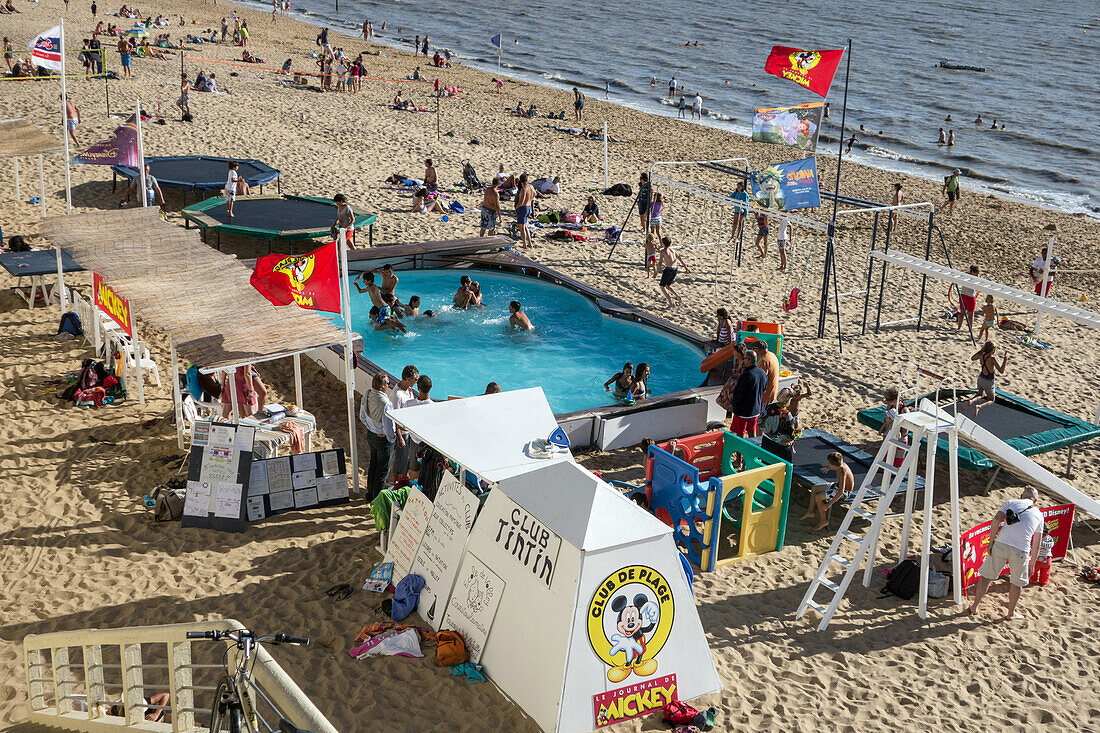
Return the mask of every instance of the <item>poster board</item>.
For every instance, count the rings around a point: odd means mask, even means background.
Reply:
[[[270,516],[298,510],[332,506],[350,502],[343,449],[325,450],[253,461],[251,465],[246,500],[246,517],[248,521],[258,521]]]
[[[249,480],[255,428],[227,423],[205,421],[201,431],[197,423],[192,445],[181,527],[198,527],[233,532],[242,532],[245,524],[245,496]]]
[[[505,581],[472,553],[466,553],[456,579],[442,624],[443,628],[457,631],[462,635],[472,663],[479,664],[499,605],[505,589]]]
[[[418,490],[411,489],[384,557],[384,562],[393,562],[392,580],[395,585],[409,573],[433,509],[432,501]]]
[[[960,538],[961,552],[961,565],[963,577],[962,587],[964,591],[978,580],[979,576],[978,572],[988,552],[992,522],[987,521],[963,533]],[[1063,504],[1041,509],[1044,522],[1050,535],[1055,541],[1052,553],[1052,559],[1064,558],[1068,551],[1075,508],[1075,504]],[[1007,564],[999,575],[1003,576],[1009,572]]]
[[[477,513],[479,502],[477,497],[449,472],[445,472],[438,488],[433,508],[410,571],[424,578],[425,584],[419,595],[418,612],[435,631],[439,631],[466,543]]]
[[[505,495],[504,500],[486,504],[481,521],[485,521],[488,528],[497,528],[493,535],[494,546],[525,572],[529,573],[549,589],[552,583],[562,542],[561,537],[532,514]]]

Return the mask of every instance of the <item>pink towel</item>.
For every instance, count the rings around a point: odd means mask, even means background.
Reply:
[[[299,454],[305,451],[305,440],[303,431],[301,427],[296,421],[290,420],[284,420],[278,424],[278,429],[289,434],[292,454]]]

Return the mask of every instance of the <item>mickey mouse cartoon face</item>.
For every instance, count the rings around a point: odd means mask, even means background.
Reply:
[[[611,609],[619,615],[616,624],[616,629],[625,637],[637,637],[652,630],[656,622],[647,623],[642,616],[642,608],[647,605],[648,599],[645,594],[638,594],[634,596],[632,604],[628,604],[627,596],[618,596],[612,600]]]

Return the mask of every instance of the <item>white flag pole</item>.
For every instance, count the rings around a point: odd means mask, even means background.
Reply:
[[[66,189],[67,215],[72,213],[70,158],[68,131],[66,70],[65,53],[65,40],[64,21],[62,17],[59,21],[59,44],[61,60],[61,80],[62,92],[63,126],[62,134],[64,145]]]
[[[603,136],[604,148],[604,187],[606,190],[609,186],[609,171],[608,173],[609,166],[608,143],[608,124],[606,120],[604,122]]]
[[[346,229],[340,228],[337,233],[339,239],[338,246],[340,270],[341,314],[344,322],[345,334],[345,377],[348,413],[349,435],[349,447],[353,479],[353,493],[359,496],[360,490],[357,449],[355,394],[355,369],[356,361],[353,349],[352,332],[350,322],[351,312],[348,274]]]
[[[137,103],[136,120],[137,138],[139,158],[140,194],[142,207],[148,206],[148,200],[146,188],[145,161],[143,142],[142,121],[142,112],[139,97]]]
[[[498,51],[498,70],[500,70],[503,47],[503,34],[501,31],[498,35],[499,40]]]

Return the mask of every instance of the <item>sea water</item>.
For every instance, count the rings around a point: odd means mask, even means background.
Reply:
[[[575,86],[602,100],[604,84],[610,81],[612,102],[672,116],[677,114],[666,94],[673,75],[691,97],[697,91],[704,97],[704,122],[748,135],[754,108],[818,101],[818,96],[762,70],[771,45],[839,49],[853,38],[847,124],[860,141],[850,157],[861,163],[938,179],[957,166],[966,174],[965,188],[993,192],[1100,218],[1099,146],[1100,84],[1097,80],[1100,27],[1100,6],[1093,0],[1017,3],[991,3],[956,0],[869,3],[862,0],[789,0],[782,2],[663,0],[642,4],[620,0],[591,3],[547,0],[530,6],[497,0],[448,0],[442,4],[400,0],[339,0],[311,0],[293,3],[292,16],[359,36],[363,19],[372,20],[379,41],[410,50],[413,36],[428,34],[434,47],[452,49],[461,61],[491,71],[497,70],[497,54],[488,39],[503,33],[502,74],[566,89]],[[831,117],[823,127],[821,148],[836,154],[844,81],[843,63],[830,93]],[[985,73],[935,68],[941,59],[986,68]],[[939,126],[956,131],[954,148],[936,144]],[[630,130],[611,130],[615,136],[631,138]],[[990,131],[993,118],[1007,130]],[[563,93],[561,108],[567,109],[572,99]],[[984,127],[973,124],[979,112],[985,119]],[[876,199],[886,201],[891,193],[884,190]]]
[[[432,397],[481,395],[490,381],[499,382],[505,390],[541,386],[556,414],[617,403],[602,385],[627,362],[648,362],[653,370],[648,386],[653,396],[700,386],[704,376],[698,371],[703,352],[690,342],[658,329],[604,315],[589,298],[562,286],[529,277],[475,270],[440,269],[399,271],[398,298],[404,302],[414,295],[421,297],[421,312],[432,310],[436,315],[402,318],[408,333],[376,332],[368,320],[370,296],[352,291],[352,327],[364,337],[364,356],[399,377],[405,364],[413,364],[433,381]],[[452,298],[464,273],[480,284],[485,306],[463,310],[452,307]],[[519,300],[536,329],[522,332],[509,326],[509,301]]]

